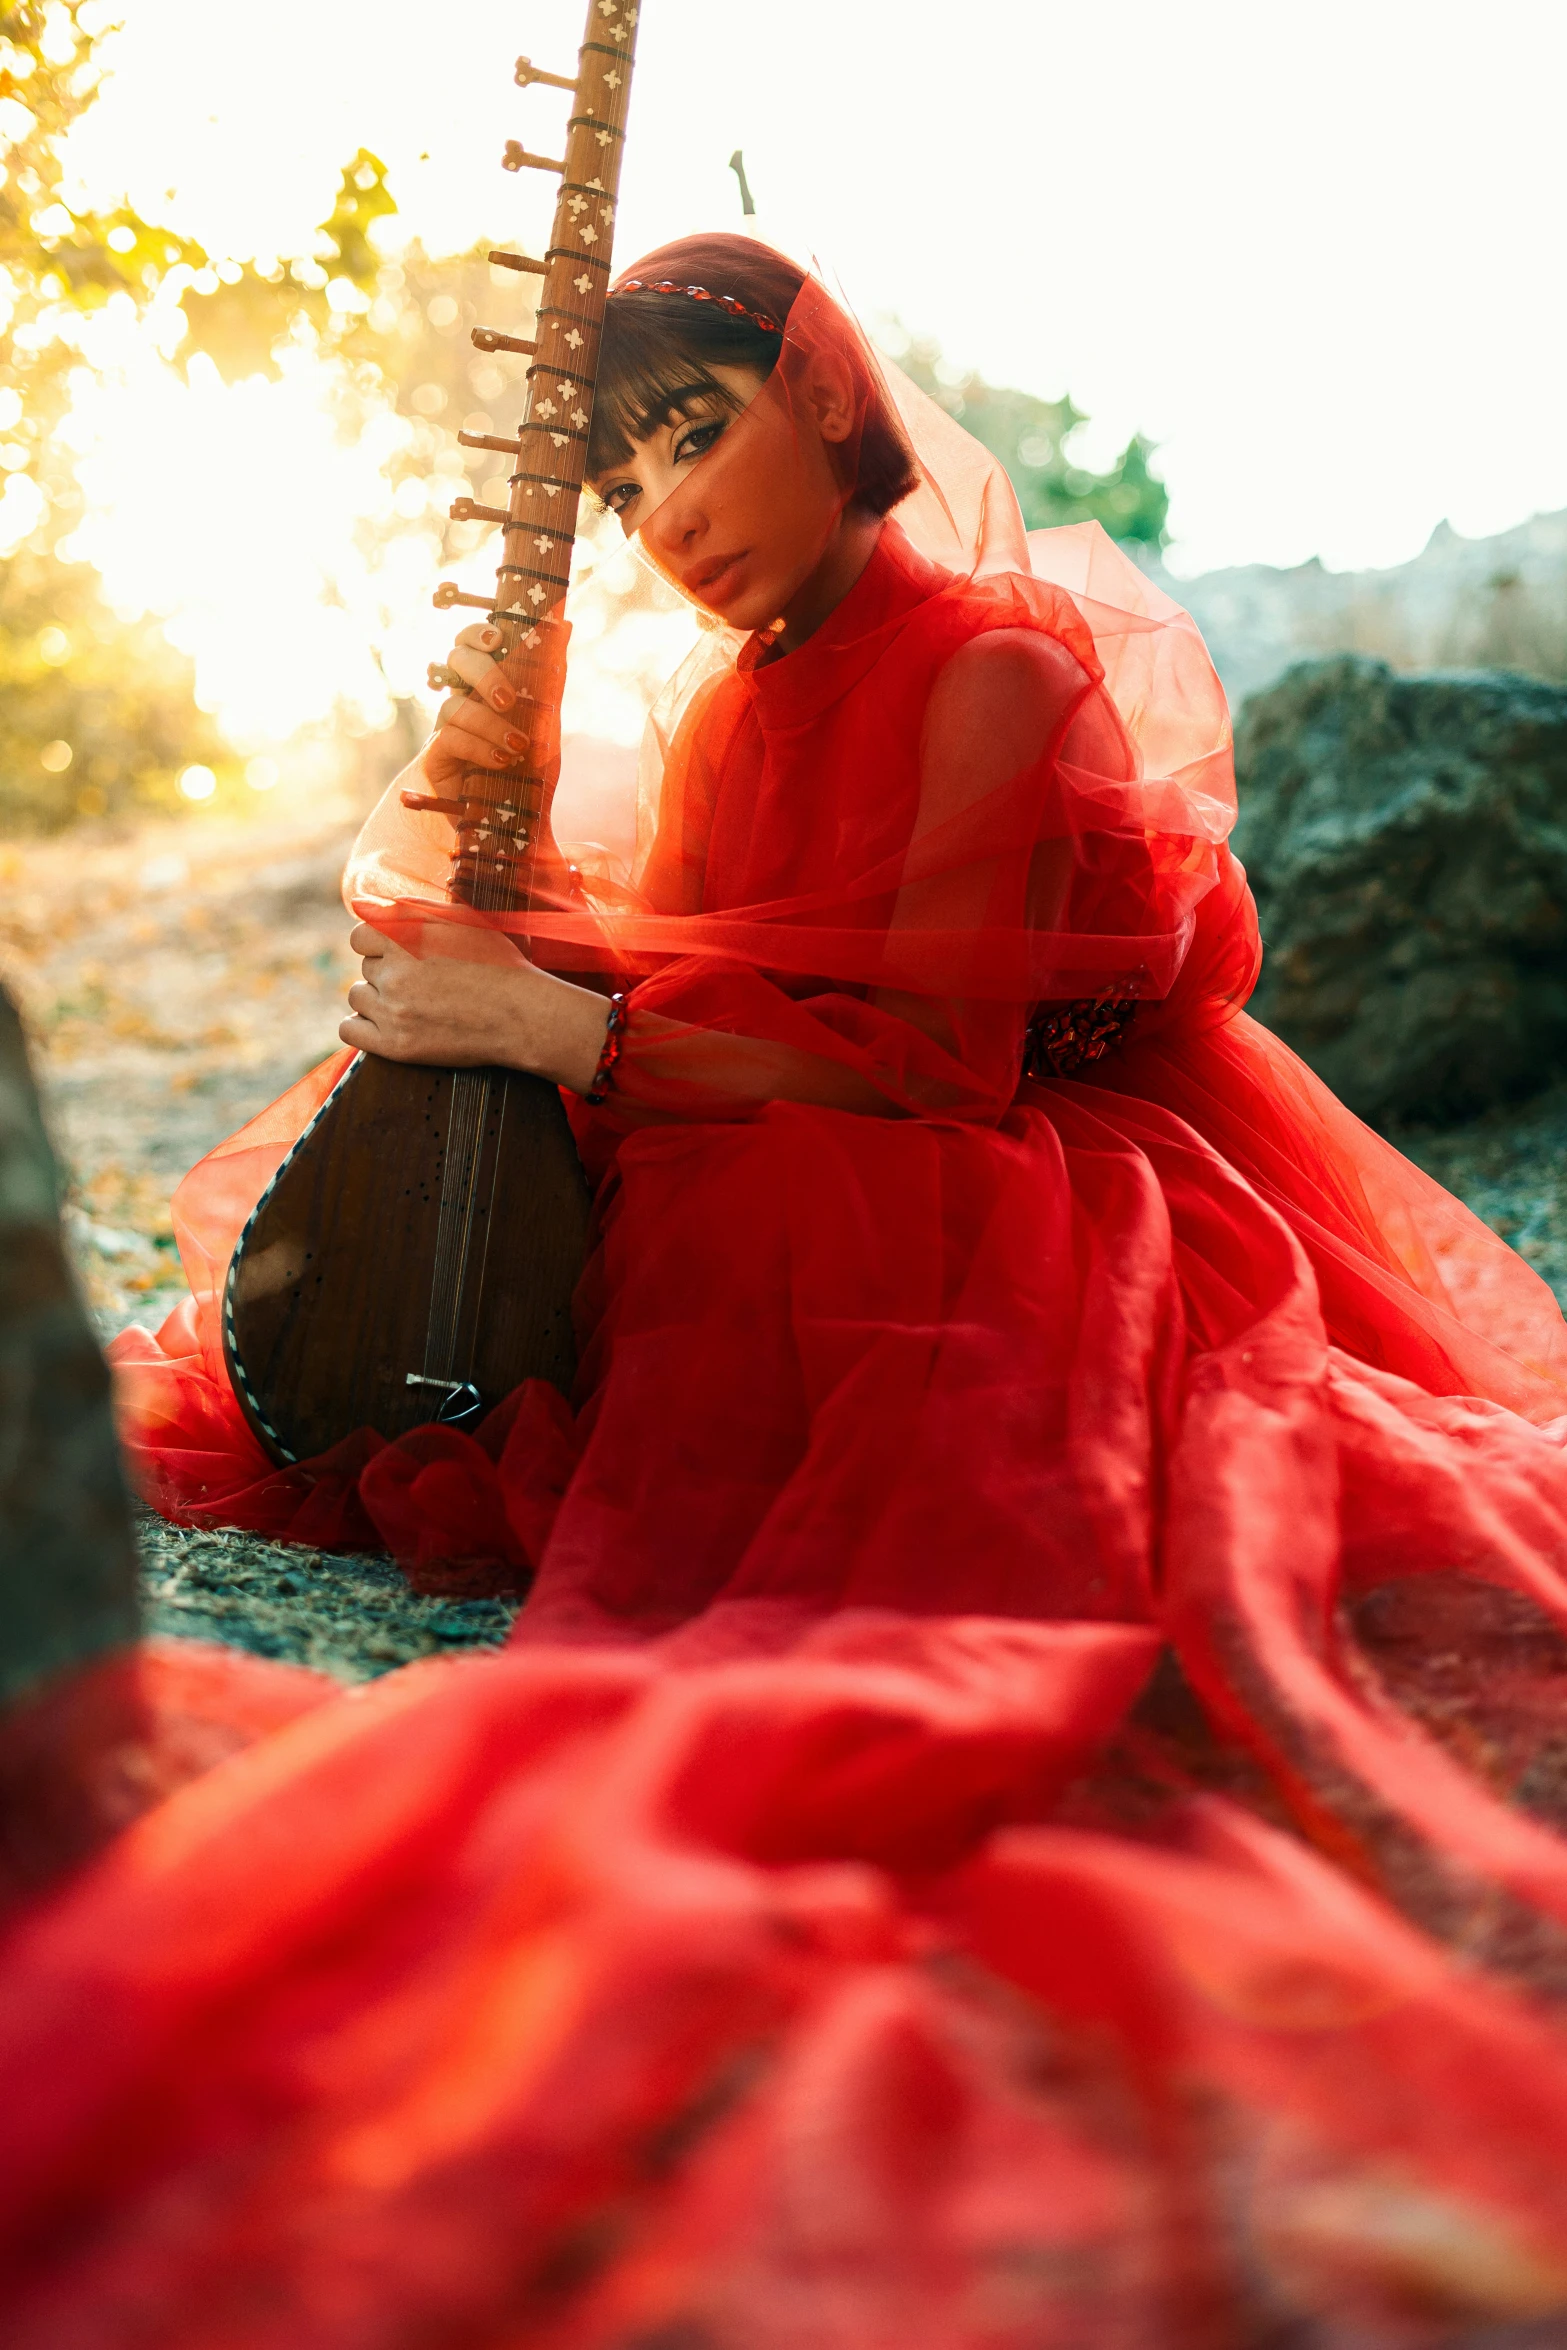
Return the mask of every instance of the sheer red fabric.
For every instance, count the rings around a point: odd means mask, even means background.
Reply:
[[[526,927],[536,953],[637,983],[612,1098],[573,1113],[599,1205],[574,1405],[530,1387],[478,1432],[358,1437],[330,1461],[275,1471],[245,1435],[216,1350],[215,1289],[249,1203],[336,1073],[330,1062],[193,1173],[178,1204],[192,1303],[116,1350],[132,1460],[160,1509],[321,1544],[385,1543],[419,1576],[526,1589],[511,1650],[316,1704],[153,1808],[13,1930],[0,1961],[0,2227],[12,2336],[33,2345],[706,2345],[709,2350],[1455,2344],[1467,2329],[1567,2312],[1567,1860],[1558,1751],[1567,1662],[1567,1332],[1546,1287],[1481,1224],[1353,1120],[1242,1008],[1260,956],[1250,894],[1224,843],[1231,808],[1225,704],[1193,626],[1092,529],[1024,536],[994,467],[899,391],[931,478],[818,635],[790,654],[715,644],[660,721],[639,865]],[[350,871],[355,900],[417,938],[445,862],[439,833],[388,803]],[[1136,1005],[1116,1046],[1072,1072],[1023,1077],[1031,1023],[1084,996]],[[868,368],[849,323],[813,287],[772,396],[783,414],[822,350]],[[711,492],[710,458],[643,536],[656,562]]]

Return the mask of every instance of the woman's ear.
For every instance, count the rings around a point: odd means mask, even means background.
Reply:
[[[852,370],[838,353],[824,350],[814,355],[804,389],[805,403],[825,442],[839,444],[849,440],[859,415]]]

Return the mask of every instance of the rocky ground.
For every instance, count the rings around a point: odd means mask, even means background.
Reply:
[[[145,1620],[148,1631],[238,1644],[262,1655],[305,1665],[347,1681],[364,1679],[416,1659],[463,1646],[500,1644],[509,1629],[515,1606],[499,1600],[445,1600],[417,1595],[387,1559],[341,1557],[271,1544],[247,1534],[185,1530],[168,1526],[148,1510],[137,1511]]]
[[[0,846],[0,967],[22,1003],[68,1188],[67,1228],[86,1292],[105,1335],[137,1320],[154,1325],[182,1293],[168,1204],[176,1181],[196,1158],[331,1050],[351,966],[337,881],[352,826],[341,808],[318,818],[191,819],[117,836],[77,833],[57,842]],[[503,1640],[514,1611],[505,1603],[419,1597],[385,1560],[321,1557],[241,1535],[181,1532],[143,1512],[140,1529],[146,1616],[150,1629],[232,1642],[358,1680],[439,1650]],[[1514,1244],[1567,1302],[1567,1085],[1510,1115],[1495,1114],[1452,1133],[1402,1135],[1400,1144]]]
[[[79,832],[53,843],[0,845],[0,968],[21,1003],[67,1188],[66,1229],[89,1301],[106,1337],[134,1320],[154,1326],[183,1293],[168,1204],[175,1184],[194,1160],[335,1047],[343,995],[353,968],[337,881],[354,826],[342,807],[317,818],[189,819],[118,835]],[[355,1680],[454,1646],[503,1640],[514,1610],[501,1601],[449,1602],[415,1595],[387,1560],[326,1558],[241,1535],[180,1531],[139,1512],[145,1618],[150,1630],[228,1641]]]
[[[337,881],[352,828],[340,809],[316,822],[192,818],[117,835],[80,831],[51,842],[0,846],[0,966],[20,1001],[69,1189],[67,1223],[91,1303],[108,1330],[155,1317],[180,1293],[168,1201],[174,1185],[193,1160],[332,1049],[351,962]]]

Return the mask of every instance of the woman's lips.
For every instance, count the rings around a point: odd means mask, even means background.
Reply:
[[[686,584],[692,592],[711,600],[715,591],[733,587],[739,567],[744,559],[744,551],[708,562],[689,575]]]

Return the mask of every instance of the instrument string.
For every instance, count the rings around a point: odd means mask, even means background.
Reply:
[[[460,1386],[470,1375],[482,1310],[500,1171],[501,1130],[504,1124],[507,1082],[504,1072],[457,1070],[452,1073],[423,1368],[426,1376]],[[472,901],[479,910],[503,910],[511,900],[511,887],[501,858],[486,858],[476,867]],[[482,1203],[485,1225],[477,1273],[469,1295],[469,1269],[473,1258],[476,1223],[481,1212],[481,1176],[488,1142],[489,1189]],[[495,1132],[487,1133],[493,1114]]]
[[[481,1320],[501,1167],[502,1132],[509,1084],[504,1072],[483,1072],[476,1090],[480,1097],[476,1114],[473,1178],[467,1194],[461,1260],[464,1273],[471,1254],[474,1216],[478,1210],[478,1181],[481,1151],[493,1107],[496,1129],[490,1140],[490,1176],[482,1250],[473,1290],[471,1318],[475,1347]],[[480,874],[478,894],[489,901],[490,910],[500,910],[511,901],[514,891],[499,859],[491,859]],[[526,803],[535,779],[529,777],[523,796]],[[461,1278],[459,1274],[459,1299],[453,1309],[454,1319],[460,1304]],[[531,866],[533,846],[528,840]],[[542,786],[538,797],[542,807]]]
[[[502,637],[503,655],[526,648],[535,743],[521,770],[465,776],[460,801],[449,802],[405,793],[406,803],[448,812],[457,832],[449,894],[481,911],[507,911],[529,902],[550,792],[542,776],[532,772],[559,705],[560,670],[549,649],[569,577],[607,284],[639,0],[592,0],[575,77],[552,76],[519,59],[518,85],[541,82],[573,92],[564,157],[557,163],[508,141],[504,167],[548,169],[562,177],[551,238],[543,262],[497,253],[492,259],[543,277],[535,342],[476,327],[472,338],[481,349],[531,353],[523,418],[514,441],[477,435],[476,444],[509,450],[516,458],[505,516],[460,499],[452,515],[501,521],[505,535],[495,599],[468,594],[449,581],[436,591],[436,605],[484,604]],[[498,1069],[452,1071],[425,1340],[425,1376],[455,1390],[469,1382],[476,1355],[501,1175],[501,1141],[512,1074]],[[541,492],[552,501],[544,528],[526,503]],[[548,570],[513,558],[536,550],[551,558]],[[475,1225],[482,1214],[486,1225],[475,1268]]]
[[[487,1073],[464,1070],[452,1072],[447,1149],[443,1165],[435,1257],[427,1328],[425,1369],[428,1375],[459,1384],[462,1378],[461,1309],[472,1242],[475,1203],[489,1088]]]

